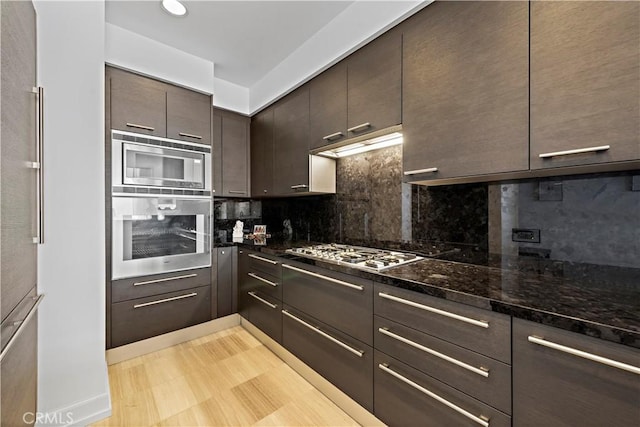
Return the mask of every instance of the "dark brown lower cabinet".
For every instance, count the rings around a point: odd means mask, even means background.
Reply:
[[[282,318],[282,345],[309,366],[369,411],[373,411],[373,349],[365,344],[300,312],[289,306],[285,305]]]
[[[248,252],[245,250],[239,249],[237,259],[238,291],[237,303],[238,305],[238,313],[246,319],[249,319],[249,300],[250,296],[248,295],[249,287],[249,283],[243,279],[247,276],[248,268]]]
[[[374,361],[374,398],[375,404],[374,415],[390,426],[420,426],[439,427],[462,426],[511,427],[511,418],[507,415],[385,354],[376,350]]]
[[[281,315],[282,303],[274,298],[260,293],[254,290],[249,290],[247,293],[247,300],[249,320],[252,324],[261,330],[278,343],[282,343],[282,322]]]
[[[111,306],[112,314],[112,346],[116,347],[211,320],[211,286],[205,286],[190,289],[115,303]]]
[[[237,312],[237,248],[233,247],[225,247],[215,249],[216,253],[214,257],[213,269],[216,275],[217,303],[217,312],[215,317],[223,317]]]
[[[640,425],[640,350],[610,343],[597,339],[518,319],[513,319],[513,423],[514,427],[533,426],[591,426],[595,427],[608,426],[628,427]],[[625,365],[635,368],[635,373],[620,368]],[[611,366],[610,360],[624,365]]]

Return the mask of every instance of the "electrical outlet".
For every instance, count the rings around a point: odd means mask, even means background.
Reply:
[[[543,180],[539,182],[539,201],[562,201],[563,197],[562,181]]]
[[[531,229],[514,228],[512,231],[512,241],[517,242],[540,243],[540,229]]]

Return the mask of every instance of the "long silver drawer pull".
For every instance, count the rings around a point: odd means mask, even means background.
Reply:
[[[322,279],[343,286],[362,291],[364,290],[364,286],[357,285],[336,279],[330,277],[315,273],[286,264],[283,264],[283,267],[292,270],[308,275]]]
[[[478,368],[448,356],[401,336],[389,331],[387,328],[379,328],[378,331],[383,334],[425,352],[451,363],[475,373],[484,377],[489,377],[489,370],[484,368]]]
[[[45,294],[41,294],[33,298],[37,300],[23,320],[19,322],[18,328],[8,342],[5,347],[0,354],[0,361],[2,361],[5,356],[9,351],[10,349],[18,339],[21,334],[23,333],[24,329],[31,319],[36,313],[39,306]]]
[[[404,173],[405,176],[412,175],[420,174],[425,173],[434,173],[438,171],[438,169],[437,167],[434,167],[430,168],[422,169],[406,171]]]
[[[407,305],[437,314],[454,319],[477,326],[485,328],[489,328],[489,324],[487,321],[483,321],[474,319],[459,315],[432,307],[421,304],[408,300],[380,292],[378,294],[380,297]]]
[[[203,137],[199,135],[192,134],[180,132],[177,134],[184,137],[186,137],[198,139],[202,139]]]
[[[419,391],[434,399],[473,421],[478,424],[484,427],[489,427],[489,418],[482,416],[477,416],[456,405],[436,394],[389,368],[388,365],[382,364],[377,365],[380,369]]]
[[[137,286],[151,284],[165,282],[169,281],[185,279],[195,277],[199,275],[194,273],[194,274],[183,275],[179,276],[169,277],[165,278],[146,281],[139,282],[135,282],[134,281],[133,286]]]
[[[317,333],[323,337],[329,340],[350,352],[359,357],[363,357],[364,351],[356,349],[345,343],[337,339],[321,330],[317,327],[310,324],[288,312],[287,310],[282,310],[283,314],[301,324]]]
[[[348,132],[357,132],[368,128],[372,126],[371,125],[370,122],[366,122],[359,125],[347,129]]]
[[[322,139],[327,141],[335,138],[344,136],[344,133],[342,132],[335,132],[335,133],[328,135],[324,136]]]
[[[276,283],[261,277],[253,273],[249,272],[248,275],[249,276],[263,282],[268,284],[274,287],[278,287],[278,283]]]
[[[233,194],[246,194],[246,191],[234,190],[229,190],[228,193]]]
[[[127,127],[131,127],[146,130],[153,131],[156,129],[153,127],[132,123],[128,123],[127,121],[126,125]]]
[[[278,262],[262,257],[253,254],[249,254],[248,257],[259,260],[265,262],[275,265],[279,264],[278,263]]]
[[[260,297],[253,292],[248,292],[249,295],[263,303],[267,305],[273,309],[277,308],[277,305],[273,304],[266,300]]]
[[[538,154],[540,158],[549,158],[553,157],[570,155],[577,154],[594,152],[605,151],[610,149],[610,145],[606,145],[600,146],[591,147],[561,151]]]
[[[298,185],[294,185],[289,188],[293,189],[297,189],[308,188],[308,185],[304,184],[300,184]]]
[[[154,301],[146,303],[136,304],[132,307],[135,309],[148,306],[164,303],[177,300],[193,297],[197,296],[197,295],[196,291],[192,293],[183,295]]]
[[[559,344],[549,341],[537,336],[528,336],[528,341],[536,344],[557,350],[566,353],[589,360],[626,371],[639,375],[640,375],[640,367],[638,367],[600,356],[596,355]]]

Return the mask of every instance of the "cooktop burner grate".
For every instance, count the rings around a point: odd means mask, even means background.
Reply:
[[[323,244],[289,249],[285,252],[312,259],[319,259],[328,262],[349,266],[366,270],[380,271],[400,265],[424,259],[424,258],[414,254],[362,247],[338,244]]]

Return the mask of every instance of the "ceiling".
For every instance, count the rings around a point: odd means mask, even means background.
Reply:
[[[107,0],[106,5],[106,21],[112,24],[213,62],[216,77],[244,87],[251,87],[317,32],[345,10],[354,1],[183,1],[188,10],[187,16],[179,18],[171,16],[162,10],[159,1],[135,1]]]

